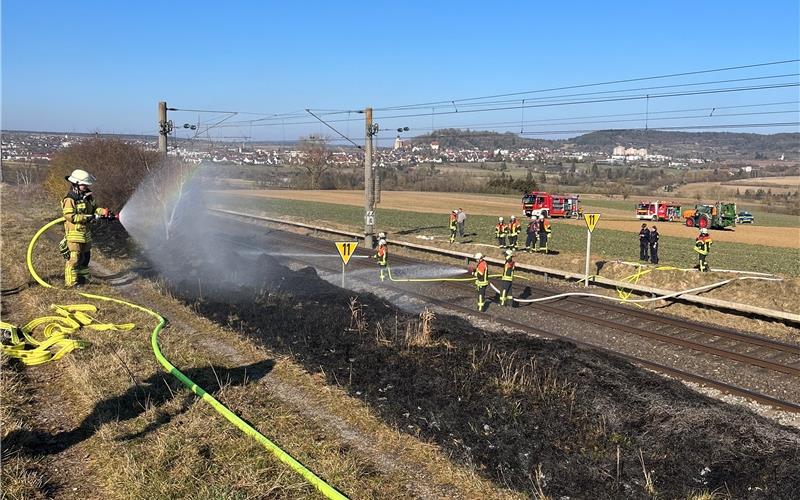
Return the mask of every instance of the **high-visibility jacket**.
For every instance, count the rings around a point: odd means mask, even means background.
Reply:
[[[480,260],[477,265],[473,273],[476,279],[475,284],[480,287],[489,285],[488,277],[488,265],[485,260]]]
[[[102,215],[106,212],[106,208],[98,208],[95,203],[91,193],[82,194],[72,189],[61,202],[62,214],[65,220],[64,225],[66,241],[76,243],[87,243],[91,242],[91,231],[89,224],[95,215]]]
[[[495,227],[495,236],[499,238],[499,237],[503,237],[507,236],[507,226],[503,223],[498,223]]]
[[[521,225],[520,225],[519,221],[515,220],[508,224],[508,229],[510,237],[511,236],[518,236],[520,229]]]
[[[513,275],[515,267],[515,263],[512,259],[507,259],[504,265],[503,272],[501,280],[506,281],[513,281]]]
[[[545,220],[540,221],[540,225],[543,229],[548,235],[549,236],[552,231],[550,223],[545,219]]]
[[[713,242],[711,238],[709,237],[704,238],[698,237],[695,242],[694,247],[694,251],[702,255],[708,255],[711,246]]]
[[[449,222],[449,229],[451,230],[455,230],[457,226],[457,218],[456,214],[451,213],[450,215]]]
[[[386,266],[388,257],[388,245],[380,245],[377,250],[375,257],[378,261],[378,264],[382,266]]]

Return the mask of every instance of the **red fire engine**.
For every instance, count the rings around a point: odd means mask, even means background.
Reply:
[[[528,217],[534,214],[541,215],[550,218],[564,217],[569,218],[579,216],[579,197],[576,195],[567,196],[563,195],[550,194],[546,192],[531,192],[523,195],[522,200],[522,209],[524,214]]]
[[[637,204],[636,211],[637,218],[641,220],[664,221],[669,221],[680,220],[681,216],[681,206],[672,202],[656,201],[647,202],[643,201]]]

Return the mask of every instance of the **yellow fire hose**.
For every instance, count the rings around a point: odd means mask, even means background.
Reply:
[[[9,351],[18,351],[16,356],[29,364],[38,364],[51,360],[58,359],[73,349],[85,347],[88,343],[84,341],[67,339],[64,336],[81,328],[105,330],[129,330],[133,328],[133,324],[113,325],[95,324],[87,312],[96,312],[96,307],[88,304],[65,306],[54,306],[59,316],[38,318],[20,329],[6,323],[0,325],[1,329],[11,329],[13,347]],[[158,362],[172,375],[244,433],[257,441],[316,488],[326,497],[332,499],[346,499],[347,497],[316,475],[302,464],[246,422],[176,368],[163,354],[159,345],[158,336],[166,324],[165,319],[155,311],[130,302],[106,296],[81,292],[77,292],[81,297],[124,305],[143,312],[153,317],[158,323],[152,331],[150,339],[152,349]],[[40,228],[29,243],[26,259],[29,273],[42,287],[53,288],[50,284],[44,281],[35,271],[32,261],[33,250],[40,236],[51,227],[65,220],[59,217]],[[30,334],[36,327],[49,322],[45,329],[46,342],[37,342]],[[31,354],[19,354],[26,349],[25,342],[35,347],[27,351]],[[58,351],[54,354],[50,354],[49,347],[58,346]],[[4,347],[4,353],[8,350]]]

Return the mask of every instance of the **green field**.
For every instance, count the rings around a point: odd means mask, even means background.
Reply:
[[[299,217],[312,224],[322,224],[326,221],[351,226],[355,232],[363,229],[363,208],[354,206],[313,202],[264,198],[236,197],[217,195],[211,200],[214,204],[235,210],[263,213],[278,217],[283,216]],[[722,242],[715,242],[709,260],[712,267],[775,273],[800,277],[800,249],[780,248]],[[392,234],[448,236],[447,220],[440,215],[396,210],[379,209],[376,214],[378,229]],[[638,236],[634,233],[598,228],[593,235],[592,252],[610,259],[622,259],[632,261],[638,260]],[[662,264],[690,267],[696,264],[697,256],[692,249],[693,239],[662,236],[660,240],[660,258]],[[556,220],[553,224],[553,240],[549,246],[552,251],[581,255],[585,252],[586,230],[583,226],[559,224]],[[494,244],[492,229],[497,220],[493,217],[475,215],[468,218],[467,233],[479,233],[472,240],[476,243]]]

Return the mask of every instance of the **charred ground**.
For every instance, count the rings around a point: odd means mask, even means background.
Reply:
[[[214,262],[201,254],[167,263],[176,278],[169,281],[170,290],[204,315],[249,336],[274,351],[292,356],[310,371],[364,399],[386,421],[399,430],[438,444],[459,462],[473,465],[481,474],[499,484],[528,494],[575,495],[590,497],[646,496],[657,493],[676,498],[703,490],[719,490],[738,498],[790,498],[800,487],[796,474],[800,464],[800,433],[738,408],[701,396],[680,384],[635,367],[622,360],[563,342],[539,340],[508,332],[488,333],[459,317],[436,317],[429,339],[420,319],[371,294],[356,294],[329,284],[310,267],[294,271],[269,256],[249,257],[230,249],[224,252],[238,265],[215,277]],[[247,286],[241,286],[241,276],[248,276]]]

